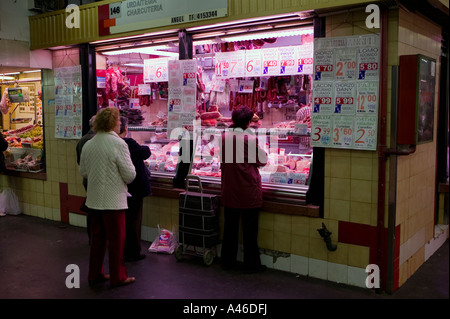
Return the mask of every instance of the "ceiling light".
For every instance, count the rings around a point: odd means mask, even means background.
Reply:
[[[23,73],[34,73],[41,72],[41,70],[32,70],[28,71],[23,71]]]
[[[2,74],[0,74],[0,80],[14,80],[15,78],[10,76],[6,76]]]
[[[148,47],[146,48],[134,48],[122,50],[111,51],[103,52],[103,54],[108,55],[118,55],[132,53],[148,54],[155,55],[171,57],[179,57],[179,52],[160,51],[156,49],[158,47]],[[161,48],[166,48],[166,46],[158,46]]]
[[[144,66],[144,64],[134,63],[127,63],[123,65],[126,66],[135,67],[139,67],[143,68]]]
[[[276,38],[280,37],[295,36],[309,34],[313,33],[313,28],[302,28],[304,29],[299,29],[280,31],[273,31],[254,33],[248,33],[240,35],[234,36],[224,36],[220,39],[225,42],[243,41],[248,40],[252,40],[268,38]]]

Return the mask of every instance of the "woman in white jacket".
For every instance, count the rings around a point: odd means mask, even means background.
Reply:
[[[90,211],[91,221],[91,242],[89,262],[89,284],[93,285],[110,279],[111,285],[118,286],[135,282],[135,277],[128,277],[127,270],[123,258],[125,239],[125,212],[127,208],[127,184],[133,181],[136,175],[127,144],[118,134],[120,129],[120,114],[118,108],[104,108],[97,113],[94,123],[95,136],[84,145],[81,155],[79,170],[80,174],[88,180],[86,204]],[[107,246],[109,250],[109,267],[110,275],[105,275],[103,269],[104,258]]]

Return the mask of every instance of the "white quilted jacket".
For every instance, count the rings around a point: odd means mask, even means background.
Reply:
[[[86,206],[92,209],[105,210],[112,210],[127,209],[127,184],[131,183],[134,179],[136,174],[134,166],[131,160],[128,146],[125,141],[114,132],[99,132],[90,140],[82,148],[79,170],[80,174],[88,180]]]

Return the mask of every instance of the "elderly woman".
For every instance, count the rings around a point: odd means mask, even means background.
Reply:
[[[135,277],[128,277],[127,270],[123,259],[125,242],[125,211],[127,207],[127,185],[134,180],[136,173],[130,155],[128,146],[118,134],[120,129],[120,114],[118,108],[104,108],[97,113],[94,123],[95,136],[84,145],[80,162],[79,171],[82,176],[88,179],[86,205],[90,209],[91,221],[91,241],[88,278],[90,286],[109,279],[113,286],[125,285],[135,281]],[[109,250],[109,275],[105,275],[103,269],[104,258],[107,246]]]
[[[237,257],[239,233],[239,223],[242,216],[243,243],[244,249],[244,271],[249,272],[256,272],[266,268],[261,265],[259,249],[257,241],[259,212],[263,204],[263,198],[261,178],[258,168],[267,164],[267,153],[258,146],[257,139],[248,129],[250,122],[254,114],[248,106],[240,106],[232,112],[232,130],[223,133],[221,141],[221,186],[222,203],[224,207],[224,229],[221,253],[222,265],[226,270],[234,265]]]

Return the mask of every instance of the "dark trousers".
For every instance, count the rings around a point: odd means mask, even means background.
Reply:
[[[125,214],[124,210],[96,210],[90,209],[90,215],[91,223],[90,227],[91,231],[91,240],[89,264],[89,269],[88,280],[95,280],[101,277],[104,273],[103,264],[106,250],[108,247],[109,259],[109,268],[111,284],[115,285],[128,278],[127,271],[123,258],[125,239]]]
[[[125,258],[134,258],[139,256],[141,252],[141,228],[142,224],[143,204],[143,197],[133,196],[128,198],[128,208],[125,212],[126,235],[125,250],[124,254]]]
[[[224,230],[222,244],[221,255],[222,263],[226,266],[233,266],[237,258],[240,221],[242,217],[243,246],[244,252],[244,267],[250,269],[258,267],[261,265],[259,249],[257,241],[258,233],[259,208],[243,209],[236,209],[225,207],[224,210]]]

